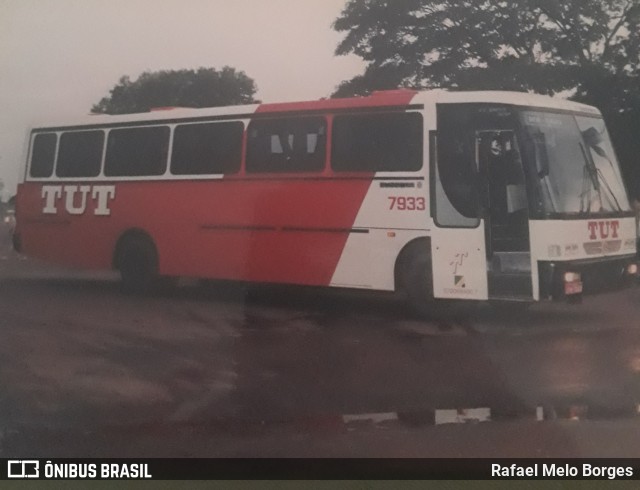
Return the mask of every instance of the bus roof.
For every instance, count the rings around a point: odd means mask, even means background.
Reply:
[[[495,103],[519,106],[547,108],[590,113],[598,116],[601,112],[595,107],[561,98],[542,95],[524,92],[502,91],[461,91],[433,90],[431,91],[420,92],[413,102],[426,104],[431,103]]]
[[[174,107],[153,109],[149,112],[119,115],[90,114],[71,121],[57,121],[36,125],[34,129],[57,128],[127,124],[138,122],[167,121],[177,121],[183,119],[195,119],[225,116],[235,119],[251,117],[255,114],[282,113],[326,112],[374,108],[395,107],[399,108],[414,105],[426,105],[441,103],[496,103],[532,107],[552,108],[590,113],[596,115],[600,112],[593,107],[559,98],[521,92],[495,91],[461,91],[433,90],[420,92],[406,89],[374,92],[371,96],[296,102],[273,103],[205,108],[194,108]]]

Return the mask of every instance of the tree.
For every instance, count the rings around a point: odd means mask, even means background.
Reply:
[[[611,127],[614,138],[622,154],[635,155],[640,153],[640,0],[350,0],[334,24],[334,29],[346,35],[335,51],[337,55],[354,53],[369,63],[364,74],[342,83],[333,96],[364,94],[376,89],[397,87],[524,90],[551,95],[567,91],[573,99],[599,106]],[[638,179],[635,191],[640,196],[640,173],[637,161],[623,160],[627,175],[634,172]]]
[[[241,71],[226,66],[219,70],[211,68],[200,68],[196,70],[166,70],[154,72],[145,72],[135,81],[124,75],[105,98],[91,108],[91,113],[120,114],[146,112],[155,107],[175,106],[190,107],[211,107],[255,103],[254,96],[257,90],[254,80]]]
[[[601,80],[613,76],[623,78],[617,86],[625,93],[624,86],[632,84],[640,74],[640,0],[351,0],[334,24],[335,30],[348,33],[335,52],[339,55],[354,53],[369,63],[363,79],[374,80],[380,70],[387,84],[396,86],[429,87],[529,89],[548,94],[575,88],[578,96],[584,97],[599,89]],[[362,85],[362,76],[353,80],[357,92]]]

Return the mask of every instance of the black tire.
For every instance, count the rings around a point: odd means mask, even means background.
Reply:
[[[151,239],[143,235],[133,235],[129,237],[125,237],[119,245],[117,251],[116,266],[120,273],[123,289],[129,293],[146,293],[154,291],[158,284],[158,257],[156,248]]]
[[[399,278],[401,291],[405,294],[411,305],[421,316],[432,316],[437,310],[433,294],[432,269],[429,243],[422,240],[410,244],[408,248],[403,251],[403,254],[399,261]]]

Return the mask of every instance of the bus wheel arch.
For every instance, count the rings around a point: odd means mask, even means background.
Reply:
[[[421,313],[429,312],[433,304],[433,279],[431,253],[431,241],[429,237],[421,237],[412,240],[405,245],[397,257],[394,270],[395,290],[405,295],[413,306]]]
[[[130,229],[123,233],[116,243],[113,256],[113,267],[120,272],[123,287],[126,291],[139,293],[148,291],[156,284],[159,277],[159,257],[157,247],[154,241],[148,233],[140,229]]]

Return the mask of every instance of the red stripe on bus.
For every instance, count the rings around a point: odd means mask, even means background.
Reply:
[[[256,113],[320,111],[326,111],[350,109],[401,106],[409,105],[414,97],[418,92],[410,90],[399,90],[395,91],[388,91],[376,93],[372,96],[368,97],[362,97],[335,99],[327,99],[314,101],[279,103],[272,103],[262,104],[257,108]]]
[[[115,198],[110,202],[111,216],[94,216],[95,203],[89,198],[83,215],[71,215],[66,212],[64,198],[57,200],[57,214],[43,215],[42,183],[23,183],[19,193],[20,222],[18,231],[22,235],[26,254],[67,265],[95,269],[110,269],[116,241],[124,231],[133,228],[145,230],[155,242],[159,252],[160,274],[266,282],[293,283],[311,285],[329,285],[362,203],[372,180],[255,180],[229,179],[216,181],[117,182]],[[298,227],[306,232],[291,232]]]

